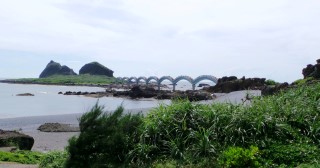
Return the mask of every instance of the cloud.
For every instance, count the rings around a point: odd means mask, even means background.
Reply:
[[[33,53],[33,58],[39,58],[48,59],[51,55],[54,59],[62,61],[80,61],[70,63],[76,71],[82,62],[84,64],[90,61],[98,61],[114,70],[116,75],[125,76],[158,75],[170,75],[175,76],[183,74],[194,76],[205,74],[212,74],[220,77],[225,75],[250,76],[255,76],[271,78],[281,81],[292,81],[301,77],[301,70],[306,64],[314,62],[320,54],[319,47],[320,34],[318,32],[320,25],[317,21],[320,4],[317,0],[308,0],[304,2],[296,0],[263,0],[259,1],[253,0],[203,0],[199,1],[193,0],[95,0],[27,0],[0,1],[0,54],[7,50],[23,53]],[[15,61],[7,61],[13,64]]]

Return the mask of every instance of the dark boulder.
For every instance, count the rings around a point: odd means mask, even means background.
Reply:
[[[214,96],[209,93],[208,92],[199,90],[200,91],[188,90],[186,91],[176,91],[173,96],[174,99],[188,99],[190,101],[197,101],[206,100],[210,100],[214,98]]]
[[[233,76],[229,77],[223,77],[219,79],[218,78],[218,83],[214,86],[212,86],[208,88],[206,88],[207,91],[217,93],[227,93],[235,91],[253,89],[259,89],[264,86],[266,85],[265,82],[266,79],[264,78],[247,78],[243,77],[239,79],[236,77]]]
[[[22,93],[20,94],[15,95],[17,96],[34,96],[34,94],[28,93]]]
[[[282,90],[286,89],[290,86],[289,85],[286,81],[285,83],[281,83],[276,85],[268,85],[261,89],[261,93],[263,96],[272,95],[277,93],[281,91]]]
[[[226,76],[218,79],[218,83],[222,83],[232,81],[237,80],[237,77],[233,76],[227,77]]]
[[[79,74],[83,74],[98,75],[104,75],[109,77],[113,77],[113,71],[104,66],[97,62],[94,62],[86,64],[80,69]]]
[[[201,83],[197,86],[200,87],[209,87],[210,85],[209,84]]]
[[[8,131],[0,130],[0,147],[4,147],[15,146],[19,149],[22,150],[31,150],[32,147],[34,143],[34,141],[33,137],[27,135],[14,131]]]
[[[45,69],[42,72],[39,77],[41,78],[45,78],[53,75],[77,75],[73,70],[66,66],[62,66],[58,63],[51,60],[47,65]]]
[[[157,92],[154,88],[148,87],[142,89],[140,86],[134,86],[129,92],[129,97],[134,98],[151,98],[157,96]]]
[[[309,77],[314,77],[312,78],[319,79],[320,77],[320,59],[318,59],[316,64],[314,65],[308,64],[307,67],[302,70],[302,75],[303,73],[304,79],[305,79]]]
[[[72,126],[68,124],[56,123],[46,123],[38,127],[38,130],[44,132],[79,132],[80,130],[78,126]]]

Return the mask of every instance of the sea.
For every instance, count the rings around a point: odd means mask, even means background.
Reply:
[[[80,95],[67,95],[57,94],[60,92],[72,91],[73,92],[92,92],[105,91],[105,89],[101,87],[71,86],[44,85],[30,84],[12,84],[0,83],[0,129],[5,130],[22,130],[25,132],[31,131],[32,132],[38,128],[42,123],[52,123],[56,122],[74,125],[78,125],[78,120],[83,113],[87,112],[97,103],[104,107],[105,112],[112,112],[118,107],[122,105],[125,109],[124,113],[138,113],[147,114],[151,109],[163,104],[170,104],[172,100],[141,99],[136,99],[113,97],[107,97],[97,98],[87,97]],[[179,82],[175,89],[180,90],[185,90],[192,89],[192,85],[187,82]],[[30,93],[35,96],[17,96],[17,94],[22,94],[25,93]],[[172,86],[168,82],[166,89],[172,90]],[[200,89],[198,86],[196,89]]]
[[[124,98],[110,97],[95,98],[82,96],[70,95],[68,96],[57,93],[59,92],[74,91],[76,92],[81,91],[92,92],[103,91],[106,89],[99,87],[68,86],[41,85],[27,84],[12,84],[0,83],[0,118],[10,118],[34,116],[63,115],[61,114],[77,114],[86,112],[92,108],[97,103],[105,108],[106,111],[113,111],[122,104],[127,111],[139,109],[147,109],[158,106],[160,104],[169,104],[171,100],[166,100],[144,99],[136,100]],[[16,96],[21,93],[30,93],[35,95],[33,96]]]

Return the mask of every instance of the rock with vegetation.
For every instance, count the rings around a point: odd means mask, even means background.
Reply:
[[[318,63],[314,65],[308,64],[307,67],[302,70],[302,75],[303,73],[304,79],[305,79],[309,77],[315,78],[316,79],[320,78],[320,59],[318,59],[317,62]]]
[[[54,123],[46,123],[38,127],[38,131],[39,130],[43,132],[79,132],[80,130],[78,126],[71,126],[70,124]]]
[[[79,74],[83,74],[98,75],[104,75],[109,77],[113,77],[113,71],[109,69],[103,65],[97,62],[92,62],[87,64],[86,64],[80,69]]]
[[[278,84],[265,86],[262,90],[261,88],[261,93],[263,96],[272,95],[281,91],[282,90],[286,89],[290,86],[289,85],[286,81],[285,83],[280,83]]]
[[[17,149],[24,150],[31,150],[32,147],[34,143],[34,141],[33,137],[27,135],[14,131],[8,131],[0,130],[0,147],[6,147],[15,146],[19,148]]]
[[[73,70],[68,67],[64,65],[62,66],[58,63],[51,60],[47,65],[45,69],[42,72],[39,77],[42,78],[44,78],[49,77],[55,75],[77,75]]]
[[[266,79],[264,78],[247,78],[243,77],[240,79],[234,76],[229,76],[231,77],[223,77],[219,79],[217,84],[206,89],[206,90],[210,92],[221,93],[227,93],[235,91],[251,89],[259,89],[264,86],[266,85],[265,82]]]

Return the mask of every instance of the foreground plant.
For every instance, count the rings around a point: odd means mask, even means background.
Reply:
[[[102,107],[97,104],[89,112],[84,114],[79,120],[80,130],[80,134],[78,137],[74,137],[69,140],[69,145],[67,149],[69,156],[68,160],[66,162],[66,167],[110,167],[123,164],[126,159],[126,155],[133,147],[137,142],[139,133],[137,127],[142,123],[142,116],[139,114],[133,115],[129,114],[123,115],[124,108],[122,107],[117,108],[112,114],[104,113]]]
[[[39,166],[41,168],[63,168],[65,165],[66,159],[68,158],[68,154],[64,151],[52,151],[54,152],[50,152],[44,155],[41,160]]]
[[[175,167],[242,167],[246,166],[253,167],[282,167],[317,166],[320,158],[320,117],[320,84],[314,84],[290,89],[273,96],[255,98],[250,106],[227,104],[215,104],[209,105],[195,104],[185,100],[173,101],[171,105],[162,105],[152,110],[144,117],[140,115],[122,115],[123,108],[119,108],[112,114],[103,113],[103,108],[97,105],[88,113],[84,114],[80,119],[80,125],[81,133],[79,137],[74,137],[69,141],[67,167]]]

